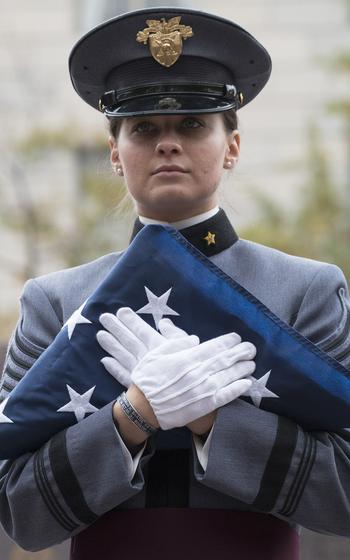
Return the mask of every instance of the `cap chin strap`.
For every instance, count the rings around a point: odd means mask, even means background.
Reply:
[[[215,97],[232,102],[232,108],[237,109],[243,104],[243,93],[237,93],[236,87],[232,84],[205,84],[201,83],[185,84],[172,84],[157,84],[131,88],[126,88],[118,90],[111,90],[104,93],[99,100],[99,109],[103,112],[111,112],[117,108],[122,102],[133,100],[139,98],[143,98],[156,95],[168,94],[175,95],[192,95],[208,97]]]

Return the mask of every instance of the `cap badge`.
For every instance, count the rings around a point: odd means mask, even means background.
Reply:
[[[178,110],[182,108],[182,104],[178,102],[176,98],[170,97],[164,97],[159,100],[159,101],[154,107],[155,110],[173,110],[171,109]]]
[[[183,40],[193,36],[193,32],[192,27],[180,24],[181,16],[171,18],[168,22],[163,17],[161,21],[157,20],[146,20],[148,27],[143,30],[138,32],[136,38],[137,41],[146,45],[148,40],[150,51],[152,56],[157,62],[166,67],[172,66],[178,59],[182,52]]]

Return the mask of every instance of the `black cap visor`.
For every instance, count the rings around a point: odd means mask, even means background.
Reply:
[[[183,84],[149,84],[143,87],[127,88],[105,92],[100,100],[100,109],[108,116],[124,116],[154,114],[180,114],[214,112],[221,112],[233,108],[237,109],[240,97],[234,85],[230,84],[207,84],[201,83]]]
[[[179,114],[193,114],[223,112],[236,107],[236,100],[226,100],[215,97],[207,96],[200,96],[193,94],[171,94],[167,95],[153,95],[127,100],[113,107],[105,107],[103,112],[106,116],[113,117],[125,117],[142,115]]]

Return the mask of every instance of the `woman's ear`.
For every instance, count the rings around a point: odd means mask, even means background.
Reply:
[[[122,176],[123,174],[123,170],[120,161],[119,157],[119,153],[117,143],[114,137],[113,136],[109,136],[109,141],[108,139],[110,150],[110,160],[112,167],[114,171],[117,175]]]
[[[238,130],[235,130],[230,133],[228,137],[228,142],[225,157],[224,164],[224,168],[229,169],[234,168],[238,161],[240,153],[240,135]]]
[[[112,166],[114,166],[119,163],[119,154],[117,144],[115,139],[113,136],[109,136],[108,143],[109,143],[110,153],[110,159]]]

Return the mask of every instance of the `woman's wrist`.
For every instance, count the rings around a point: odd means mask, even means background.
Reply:
[[[148,435],[126,416],[120,404],[116,402],[113,407],[113,415],[114,421],[123,440],[126,445],[131,452],[148,438]],[[132,385],[125,394],[132,405],[149,424],[155,427],[160,427],[152,409],[144,395],[136,385]]]
[[[116,402],[113,407],[113,416],[114,422],[117,428],[119,433],[128,449],[131,451],[145,441],[148,437],[148,435],[134,424],[125,414],[118,402]]]
[[[127,398],[131,404],[148,423],[152,426],[156,428],[160,427],[157,419],[151,406],[149,402],[146,398],[144,394],[137,385],[133,384],[129,387],[126,393]]]
[[[217,414],[217,410],[214,411],[187,424],[187,426],[192,432],[200,437],[205,440],[209,434],[212,428],[216,418]]]

